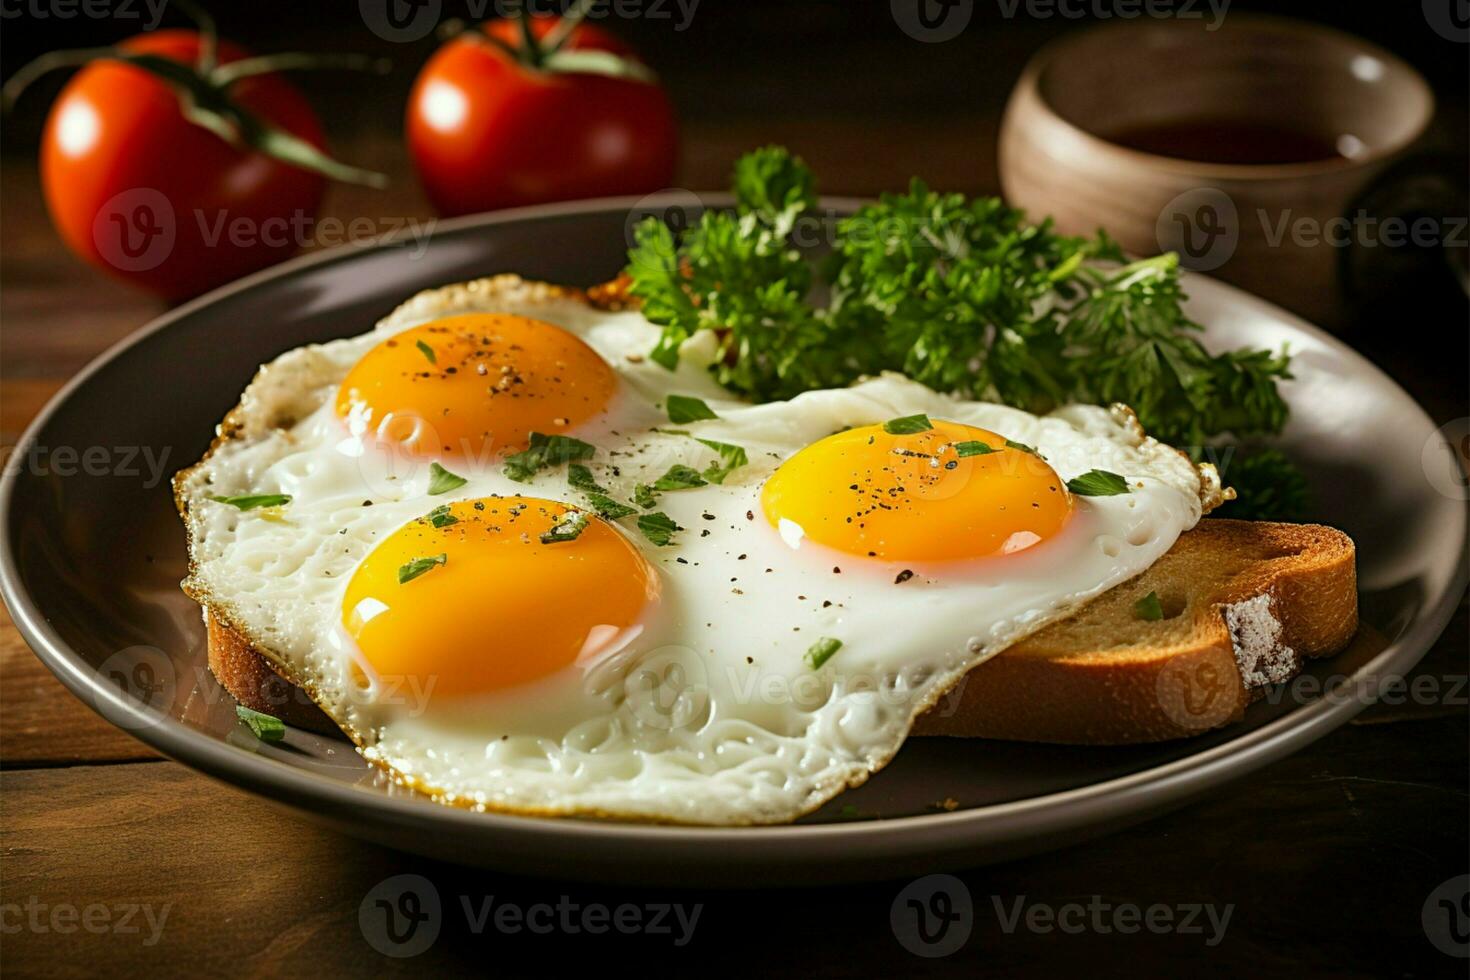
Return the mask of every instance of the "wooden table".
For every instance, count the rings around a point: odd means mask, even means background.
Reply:
[[[1463,603],[1450,629],[1418,670],[1455,695],[1432,705],[1369,708],[1356,722],[1243,782],[1174,813],[1083,847],[960,874],[975,902],[975,931],[963,949],[944,959],[919,959],[904,950],[889,925],[890,907],[905,881],[829,890],[722,892],[617,889],[513,878],[451,867],[344,838],[162,758],[97,717],[49,676],[6,618],[0,625],[0,961],[11,975],[128,975],[159,970],[234,976],[414,972],[424,968],[519,974],[570,967],[566,954],[616,970],[662,971],[676,961],[690,974],[752,968],[788,975],[1095,970],[1240,972],[1432,975],[1461,967],[1429,944],[1419,919],[1430,890],[1467,869],[1467,617]],[[32,160],[8,156],[0,169],[5,204],[3,293],[4,357],[0,428],[8,446],[51,393],[92,356],[160,312],[160,305],[77,264],[56,241],[39,203]],[[833,192],[866,193],[905,182],[910,166],[899,146],[921,146],[931,182],[972,190],[993,188],[993,115],[938,124],[915,123],[874,147],[866,120],[806,122],[774,120],[691,127],[683,181],[688,187],[721,187],[730,159],[761,140],[787,140],[804,151]],[[518,904],[703,903],[692,941],[680,948],[671,935],[475,933],[458,905],[460,896]],[[1232,911],[1223,939],[1211,947],[1207,935],[1003,930],[995,903],[1008,910],[1023,896],[1026,904],[1210,905]],[[426,953],[411,959],[389,959],[375,950],[359,927],[359,907],[379,881],[406,872],[428,877],[446,905],[443,933]],[[429,213],[392,151],[368,142],[346,157],[395,171],[399,178],[387,199],[338,188],[327,205],[334,215]],[[1422,381],[1442,422],[1464,413],[1464,391],[1399,351],[1379,358],[1404,382]]]

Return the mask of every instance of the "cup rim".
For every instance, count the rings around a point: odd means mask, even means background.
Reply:
[[[1427,131],[1437,109],[1434,94],[1426,79],[1413,65],[1377,44],[1335,27],[1283,16],[1250,13],[1233,15],[1232,19],[1254,29],[1282,35],[1323,37],[1355,48],[1399,72],[1422,95],[1422,116],[1404,136],[1388,143],[1368,147],[1365,153],[1354,158],[1336,157],[1288,163],[1231,164],[1192,160],[1135,149],[1100,136],[1063,116],[1042,91],[1041,78],[1061,54],[1078,51],[1104,34],[1145,29],[1173,29],[1157,23],[1142,26],[1131,22],[1100,25],[1073,32],[1046,44],[1031,57],[1016,84],[1015,95],[1027,97],[1049,122],[1093,153],[1110,154],[1125,162],[1172,175],[1238,181],[1279,179],[1335,173],[1380,162],[1397,154],[1420,138]]]

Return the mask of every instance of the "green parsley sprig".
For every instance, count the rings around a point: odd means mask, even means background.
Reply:
[[[805,163],[780,147],[767,147],[741,157],[734,169],[735,210],[707,210],[680,238],[652,217],[637,227],[626,271],[646,317],[663,328],[651,358],[670,369],[677,365],[680,343],[701,331],[714,331],[718,347],[709,370],[725,388],[754,400],[784,399],[814,388],[842,387],[863,376],[894,370],[937,390],[1043,412],[1067,403],[1128,404],[1151,435],[1200,456],[1211,443],[1278,434],[1288,413],[1277,383],[1290,377],[1286,352],[1246,349],[1213,353],[1198,341],[1199,326],[1184,313],[1178,258],[1172,253],[1130,262],[1108,236],[1060,236],[1047,220],[1035,225],[999,200],[932,191],[920,180],[838,222],[831,253],[819,271],[794,245],[798,223],[817,220],[814,177]],[[1263,484],[1286,487],[1281,502],[1294,502],[1301,480],[1280,454],[1255,454],[1248,474]]]

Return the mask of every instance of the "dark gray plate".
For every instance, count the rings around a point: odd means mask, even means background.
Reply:
[[[1191,309],[1213,345],[1292,346],[1297,379],[1287,387],[1294,415],[1282,442],[1308,470],[1320,503],[1320,520],[1345,528],[1358,541],[1364,616],[1392,641],[1386,649],[1343,655],[1309,669],[1319,683],[1348,680],[1336,697],[1284,696],[1257,703],[1240,724],[1191,741],[1133,748],[1072,748],[964,740],[914,739],[878,777],[794,826],[741,829],[673,828],[475,814],[442,807],[386,784],[345,743],[293,731],[283,745],[262,744],[237,730],[232,703],[206,671],[199,610],[177,590],[184,568],[184,536],[173,509],[166,477],[197,458],[261,361],[303,343],[360,333],[414,290],[501,271],[578,285],[600,281],[619,270],[633,201],[613,199],[442,222],[420,256],[410,246],[336,250],[293,261],[201,298],[163,317],[99,358],[50,403],[23,437],[0,484],[0,590],[31,647],[68,687],[114,723],[179,761],[360,836],[440,858],[527,873],[636,882],[807,883],[913,874],[1059,846],[1165,810],[1317,739],[1358,712],[1374,682],[1407,671],[1440,633],[1466,583],[1466,508],[1461,485],[1450,480],[1453,452],[1412,398],[1345,345],[1267,303],[1200,276],[1190,279]],[[946,797],[960,802],[954,813],[934,809]],[[853,202],[829,201],[839,213]]]

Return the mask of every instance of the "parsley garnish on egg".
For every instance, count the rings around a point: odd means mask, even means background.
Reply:
[[[637,512],[635,508],[621,502],[612,497],[604,486],[598,483],[589,467],[581,463],[573,462],[568,465],[567,480],[569,487],[582,493],[598,516],[610,521],[614,521]]]
[[[1118,474],[1107,471],[1095,469],[1067,481],[1066,486],[1072,493],[1082,496],[1111,496],[1125,494],[1130,492],[1126,479]]]
[[[885,433],[894,435],[915,434],[931,430],[933,426],[929,418],[924,413],[890,420],[883,423],[882,427]]]
[[[637,525],[639,529],[649,541],[658,546],[666,546],[672,543],[674,534],[684,529],[672,519],[662,512],[640,515],[637,520]]]
[[[651,509],[656,505],[657,499],[657,495],[651,486],[644,484],[640,484],[635,487],[633,498],[634,503],[645,509]]]
[[[841,640],[829,637],[822,637],[810,646],[803,659],[811,669],[815,670],[823,666],[843,645]]]
[[[572,541],[579,537],[588,524],[588,516],[580,511],[566,511],[550,529],[540,535],[539,541],[544,544]]]
[[[701,487],[711,483],[720,485],[735,470],[748,464],[748,455],[743,447],[708,439],[694,438],[697,442],[717,453],[719,458],[711,463],[702,471],[685,464],[675,464],[651,484],[639,484],[634,489],[633,502],[645,510],[654,508],[660,493]]]
[[[686,465],[680,464],[675,464],[652,484],[652,489],[661,492],[695,488],[707,485],[707,481],[701,477],[698,471]]]
[[[434,528],[441,528],[459,523],[459,518],[452,514],[448,504],[435,507],[428,515],[428,519]]]
[[[666,412],[671,423],[680,424],[696,421],[718,419],[717,415],[703,400],[694,397],[671,394],[666,398]]]
[[[434,556],[415,558],[401,566],[398,570],[398,581],[400,585],[405,584],[422,575],[437,566],[445,565],[447,561],[447,553],[441,553]]]
[[[507,457],[504,462],[506,475],[517,482],[527,482],[542,469],[572,462],[590,459],[595,455],[596,449],[593,445],[569,436],[531,432],[528,449]]]
[[[568,485],[574,489],[590,493],[606,494],[606,489],[597,483],[589,467],[581,463],[571,463],[568,468]]]
[[[427,491],[428,495],[439,495],[459,488],[468,483],[467,479],[451,472],[437,462],[430,463],[429,483]]]
[[[1042,456],[1035,447],[1016,441],[1007,438],[1004,443],[1005,447],[1037,456]]]
[[[291,502],[292,496],[284,494],[262,494],[258,495],[218,496],[209,496],[210,500],[232,506],[243,511],[247,511],[261,508],[283,506]]]
[[[626,505],[603,493],[597,492],[585,492],[586,498],[596,513],[601,517],[607,520],[616,520],[638,512],[636,508]]]
[[[719,457],[718,461],[711,463],[703,472],[703,478],[710,483],[722,484],[728,475],[735,470],[748,464],[748,457],[745,449],[739,446],[701,438],[695,440],[718,453]]]
[[[968,440],[952,444],[959,458],[964,458],[992,453],[997,451],[984,442],[976,440]]]

